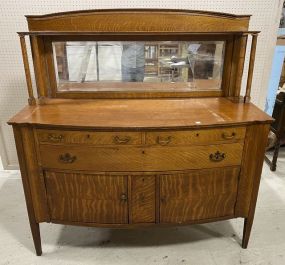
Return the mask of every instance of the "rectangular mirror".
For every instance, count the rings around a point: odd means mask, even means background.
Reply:
[[[57,91],[63,92],[69,91],[168,91],[215,90],[221,90],[225,48],[225,41],[111,41],[53,41],[53,50],[57,83]]]

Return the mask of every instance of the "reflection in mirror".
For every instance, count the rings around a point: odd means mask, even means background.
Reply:
[[[113,41],[109,42],[101,41],[68,41],[66,42],[53,42],[53,48],[58,91],[167,91],[213,90],[221,90],[225,45],[225,41],[148,41],[144,42],[134,41]]]

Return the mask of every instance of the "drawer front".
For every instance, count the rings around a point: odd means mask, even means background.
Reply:
[[[240,165],[242,156],[243,143],[234,143],[232,144],[227,144],[203,146],[173,147],[101,147],[79,146],[47,145],[40,145],[40,160],[43,167],[48,168],[54,168],[78,170],[113,171],[154,171],[177,170],[194,169],[220,167],[229,166]]]
[[[200,146],[178,147],[151,147],[144,152],[145,156],[144,163],[144,170],[157,171],[184,170],[193,169],[210,168],[230,166],[240,165],[242,156],[243,144],[239,143],[235,143],[233,144],[226,144],[216,145]]]
[[[121,224],[128,223],[127,180],[128,176],[116,175],[112,176],[80,173],[73,173],[50,171],[45,171],[45,180],[47,192],[48,203],[52,220],[77,222]]]
[[[37,129],[36,132],[38,140],[41,143],[67,144],[76,144],[99,145],[138,145],[142,143],[142,134],[139,132],[103,132],[81,131],[76,131],[54,130],[49,130]]]
[[[187,223],[195,220],[199,220],[229,216],[233,216],[237,193],[238,178],[240,169],[239,167],[228,167],[226,168],[197,170],[173,174],[165,174],[160,176],[160,223]]]
[[[169,146],[178,145],[191,145],[223,143],[240,141],[244,139],[246,130],[245,127],[235,127],[231,128],[209,129],[186,131],[177,131],[155,132],[146,132],[146,144],[151,145]]]

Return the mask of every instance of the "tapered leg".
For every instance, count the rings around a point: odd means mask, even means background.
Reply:
[[[242,248],[246,249],[248,245],[249,240],[252,227],[253,222],[253,218],[245,218],[244,221],[243,237],[242,242]]]
[[[29,184],[28,177],[27,166],[24,157],[24,153],[22,137],[21,133],[20,128],[14,126],[13,128],[18,156],[21,173],[24,192],[28,214],[30,225],[31,230],[35,248],[36,252],[36,253],[39,257],[42,253],[41,241],[39,225],[36,220],[35,213],[33,206],[33,200],[32,202],[31,192]]]
[[[237,217],[241,216],[246,217],[244,221],[244,226],[242,244],[242,248],[247,248],[253,222],[255,211],[260,181],[262,170],[262,166],[264,158],[265,148],[267,144],[268,139],[269,125],[258,125],[248,126],[247,129],[244,147],[244,154],[242,167],[240,175],[239,184],[238,195],[235,209],[235,213]]]
[[[36,252],[37,256],[41,256],[42,254],[41,238],[40,233],[40,228],[38,223],[32,222],[30,220],[30,225],[33,239],[34,243],[34,245]]]

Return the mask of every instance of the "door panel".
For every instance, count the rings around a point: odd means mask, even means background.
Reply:
[[[131,176],[131,194],[130,219],[132,223],[155,223],[155,176]]]
[[[76,222],[107,223],[113,224],[118,223],[128,223],[127,183],[127,176],[102,175],[79,173],[69,173],[63,172],[45,171],[45,179],[47,191],[48,202],[50,210],[51,219],[56,220]]]
[[[239,167],[233,167],[229,168],[212,169],[196,170],[174,174],[160,175],[160,221],[163,223],[177,223],[190,222],[196,220],[214,218],[234,215],[234,207],[236,202]]]

